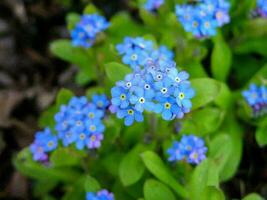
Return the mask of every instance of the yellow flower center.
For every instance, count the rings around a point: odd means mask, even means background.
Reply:
[[[170,109],[171,108],[171,104],[169,103],[165,103],[164,107],[167,109]]]
[[[134,113],[135,112],[131,109],[129,109],[128,112],[129,115],[133,115]]]
[[[96,130],[96,129],[95,125],[91,125],[89,128],[91,132],[92,130],[92,132]]]
[[[185,97],[184,93],[180,92],[182,93],[179,93],[179,97],[181,100],[185,98]]]
[[[120,97],[121,100],[125,100],[126,99],[126,95],[125,94],[121,94]]]

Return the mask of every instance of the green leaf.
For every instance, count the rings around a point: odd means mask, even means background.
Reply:
[[[92,14],[99,13],[98,9],[92,4],[88,4],[85,8],[83,12],[85,14]]]
[[[77,180],[73,183],[72,183],[71,187],[68,188],[68,190],[63,197],[62,200],[69,200],[82,199],[84,198],[86,194],[85,195],[85,191],[83,186],[84,186],[85,179],[86,178],[82,177],[78,179],[75,179]]]
[[[255,38],[248,38],[242,41],[234,46],[234,50],[236,54],[242,54],[257,53],[263,56],[267,56],[267,38],[265,37],[260,37]]]
[[[87,175],[84,183],[84,187],[86,192],[96,192],[100,190],[101,188],[101,187],[97,180],[94,178],[88,175]]]
[[[180,196],[184,198],[186,198],[188,194],[184,187],[181,185],[176,181],[171,173],[165,165],[161,159],[158,155],[151,151],[147,151],[142,154],[142,158],[145,165],[148,170],[157,178],[164,183],[169,186]]]
[[[144,173],[145,169],[145,167],[141,159],[141,158],[140,154],[145,150],[144,146],[140,145],[138,145],[128,153],[122,160],[119,167],[119,176],[124,186],[128,186],[133,184],[140,180]]]
[[[201,195],[200,200],[224,200],[225,198],[223,192],[219,189],[213,186],[207,186],[204,190],[202,194]]]
[[[221,134],[221,135],[216,136],[211,142],[209,146],[209,158],[212,158],[218,170],[219,174],[219,175],[223,175],[221,173],[225,166],[231,154],[232,144],[231,137],[225,134]]]
[[[241,199],[243,200],[264,200],[261,196],[255,193],[252,193],[248,195],[245,197]]]
[[[80,172],[74,170],[74,169],[67,167],[61,168],[63,167],[48,167],[41,164],[32,160],[32,156],[29,150],[30,149],[25,149],[19,153],[17,157],[13,159],[13,162],[17,170],[21,172],[23,174],[29,177],[40,180],[50,180],[66,182],[72,182],[78,178],[80,177]]]
[[[228,134],[231,139],[231,144],[232,142],[231,148],[231,152],[229,157],[225,165],[220,174],[220,177],[222,181],[226,181],[233,177],[238,169],[239,164],[242,156],[243,136],[244,131],[240,125],[235,117],[235,114],[231,111],[233,110],[229,110],[225,119],[225,121],[222,125],[223,131]]]
[[[263,147],[263,146],[267,145],[267,125],[265,126],[261,126],[257,128],[256,133],[256,140],[259,146]]]
[[[79,165],[81,161],[82,157],[84,157],[80,151],[79,153],[76,149],[66,148],[58,148],[54,151],[53,151],[50,157],[51,164],[54,166],[60,167],[61,166],[72,166]]]
[[[198,110],[194,112],[184,120],[181,131],[181,133],[197,132],[199,136],[203,136],[207,134],[211,133],[217,130],[220,126],[224,118],[225,114],[225,112],[215,107],[206,107],[206,108]]]
[[[167,186],[160,182],[152,179],[150,179],[146,181],[144,185],[144,194],[145,200],[174,200],[176,199],[174,195],[170,189]]]
[[[75,28],[76,24],[80,21],[80,15],[76,13],[70,13],[68,14],[67,15],[66,20],[67,22],[67,26],[69,31]]]
[[[195,91],[196,95],[195,96],[192,100],[193,110],[206,105],[207,104],[215,100],[219,93],[221,88],[221,86],[219,82],[213,79],[207,78],[200,78],[196,79],[192,79],[191,81],[192,87]]]
[[[128,67],[122,64],[114,62],[112,62],[105,65],[105,70],[108,77],[111,82],[115,83],[120,80],[123,80],[126,75],[132,72],[132,70]]]
[[[192,175],[189,185],[189,189],[190,193],[189,192],[190,198],[188,199],[198,199],[205,190],[207,186],[211,186],[218,187],[219,185],[219,174],[218,169],[213,161],[209,159],[205,159],[207,160],[202,161],[195,169]]]
[[[94,68],[95,64],[95,57],[93,54],[92,50],[86,50],[82,48],[76,47],[74,47],[71,43],[71,41],[64,39],[60,39],[62,40],[57,40],[51,43],[50,47],[50,51],[56,56],[64,60],[73,64],[77,65],[83,73],[85,73],[89,80],[94,80],[96,77],[96,69]]]
[[[221,33],[218,32],[218,33],[214,39],[214,46],[211,57],[211,67],[213,76],[218,80],[222,81],[226,81],[227,78],[230,71],[230,69],[232,62],[232,54],[230,49],[226,42],[225,42],[223,37]]]

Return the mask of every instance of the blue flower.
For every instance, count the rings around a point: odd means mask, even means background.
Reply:
[[[86,195],[86,200],[114,200],[114,194],[109,192],[108,190],[104,189],[103,189],[99,191],[95,193],[96,192],[87,192]]]
[[[80,21],[76,24],[75,28],[71,31],[72,44],[75,46],[79,46],[87,48],[91,47],[94,43],[96,39],[98,33],[108,28],[109,27],[109,23],[107,22],[105,18],[97,14],[93,14],[89,15],[82,15]]]
[[[154,11],[158,9],[164,2],[164,0],[147,0],[143,7],[147,10],[150,11]]]
[[[143,88],[138,88],[138,87],[133,91],[133,95],[130,97],[130,101],[132,105],[133,104],[136,111],[138,111],[142,113],[145,109],[149,111],[152,111],[153,109],[154,103],[151,102],[152,98],[153,98],[153,94],[149,92],[145,92],[147,91]]]
[[[166,98],[162,97],[164,98],[160,97],[162,98],[158,98],[159,103],[154,106],[154,112],[157,113],[161,113],[163,119],[166,120],[171,120],[175,118],[175,117],[180,118],[181,118],[185,115],[184,114],[181,108],[182,107],[179,107],[175,101],[175,98],[171,97]]]
[[[134,121],[141,122],[145,119],[144,118],[141,112],[137,111],[133,108],[131,107],[127,107],[129,108],[122,109],[118,109],[116,114],[119,119],[123,119],[124,117],[124,123],[127,127],[128,126],[132,125]]]
[[[254,84],[252,84],[249,86],[249,90],[247,90],[242,93],[246,100],[250,106],[253,106],[259,103],[260,101],[260,95],[258,87]]]
[[[216,33],[216,29],[230,22],[230,18],[229,14],[230,6],[229,2],[222,0],[204,0],[200,1],[194,5],[190,4],[176,5],[176,15],[178,19],[181,23],[186,31],[192,33],[196,38],[200,38],[214,36]]]
[[[265,0],[257,0],[257,10],[260,15],[265,18],[267,18],[267,1]]]
[[[58,136],[62,141],[63,146],[68,146],[75,143],[75,144],[78,149],[83,149],[86,145],[88,148],[88,143],[90,143],[92,134],[101,134],[105,131],[105,127],[102,122],[102,118],[104,117],[104,112],[103,108],[105,108],[109,102],[105,95],[99,95],[92,97],[94,98],[93,102],[88,102],[87,97],[74,97],[69,101],[68,105],[62,105],[60,110],[55,116],[56,125],[55,128],[58,133]]]
[[[111,100],[112,104],[121,108],[125,108],[129,106],[129,98],[128,91],[122,87],[113,87],[111,91],[112,95],[112,99]]]
[[[102,109],[106,109],[108,107],[109,103],[109,101],[106,95],[102,94],[103,95],[95,95],[97,94],[93,95],[92,100],[93,104],[95,104],[98,108]]]
[[[51,130],[49,128],[45,128],[44,131],[40,131],[36,133],[34,142],[33,143],[30,147],[30,150],[33,155],[33,159],[37,161],[45,161],[48,159],[48,155],[46,154],[57,148],[58,144],[58,139],[56,135],[52,134]]]
[[[173,60],[174,54],[164,46],[162,46],[158,49],[153,49],[153,43],[143,39],[143,38],[138,37],[136,38],[126,38],[124,44],[116,47],[121,54],[125,56],[132,53],[135,50],[147,52],[149,56],[145,61],[145,63],[138,63],[134,68],[134,72],[125,76],[124,80],[118,81],[111,91],[112,97],[109,109],[112,113],[116,113],[117,117],[124,120],[124,121],[127,126],[131,125],[135,121],[143,121],[143,117],[142,113],[146,111],[156,113],[160,113],[164,120],[171,120],[175,118],[182,118],[184,114],[190,111],[191,105],[191,99],[194,95],[194,90],[190,87],[189,76],[185,71],[177,72],[176,64]],[[178,96],[180,97],[178,103],[176,99]],[[128,49],[124,47],[128,45]]]
[[[261,116],[267,113],[267,88],[264,86],[263,85],[259,87],[257,85],[253,84],[252,83],[249,87],[249,89],[242,92],[242,94],[246,101],[252,109],[253,113],[253,117],[256,117]]]
[[[179,142],[175,141],[173,142],[173,146],[167,150],[167,153],[169,156],[168,160],[172,162],[175,161],[179,161],[184,159],[185,157],[185,153]]]
[[[144,50],[137,48],[132,48],[134,49],[129,49],[123,57],[122,60],[124,64],[131,65],[129,66],[133,69],[137,69],[138,71],[140,65],[144,65],[145,64],[147,59],[148,59],[148,54]]]
[[[167,150],[167,152],[169,156],[168,160],[171,161],[177,161],[184,160],[192,164],[198,164],[206,158],[207,146],[206,148],[204,140],[200,138],[193,135],[185,135],[181,138],[180,142],[176,141],[173,142],[173,146]]]
[[[195,92],[194,91],[191,87],[189,83],[183,83],[175,90],[174,95],[176,97],[176,101],[178,105],[178,106],[182,107],[184,112],[189,112],[192,106],[192,104],[190,100],[192,98],[195,96]]]

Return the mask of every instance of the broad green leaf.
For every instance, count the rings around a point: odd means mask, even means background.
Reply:
[[[100,190],[101,188],[101,187],[97,180],[94,178],[88,175],[87,175],[85,179],[84,186],[86,192],[96,192]]]
[[[235,45],[234,48],[235,53],[240,54],[257,53],[263,56],[267,56],[267,38],[265,37],[260,37],[262,38],[256,37],[258,38],[250,38],[243,40],[238,44]]]
[[[211,57],[211,67],[213,76],[218,80],[222,81],[226,81],[227,78],[230,71],[230,69],[232,62],[232,54],[230,49],[227,43],[225,42],[223,37],[221,33],[219,31],[218,33],[214,39],[214,46]]]
[[[123,80],[126,75],[131,73],[133,71],[130,68],[122,64],[114,62],[110,62],[112,63],[107,63],[105,66],[105,70],[108,77],[111,82],[115,83],[120,80]]]
[[[145,167],[141,159],[141,153],[144,151],[145,147],[141,145],[138,145],[128,153],[122,160],[119,167],[119,176],[124,186],[128,186],[133,184],[137,182],[143,176],[145,169]]]
[[[190,74],[190,78],[194,79],[195,78],[201,78],[208,77],[208,76],[202,64],[198,62],[193,62],[195,63],[189,63],[184,65],[186,66],[180,66],[184,69]]]
[[[186,198],[188,194],[184,187],[177,182],[177,180],[175,180],[173,176],[161,159],[158,155],[151,151],[147,151],[142,154],[142,158],[145,165],[148,170],[157,178],[164,183],[169,186],[180,196],[184,198]]]
[[[145,200],[174,200],[176,199],[174,195],[170,189],[167,186],[160,182],[156,180],[150,179],[149,179],[145,182],[144,187],[144,194]]]
[[[232,145],[233,145],[231,140],[230,136],[229,136],[225,134],[221,134],[221,135],[216,136],[211,142],[209,146],[209,158],[212,158],[218,170],[219,174],[220,176],[221,174],[221,172],[225,166],[228,160],[231,153]]]
[[[218,169],[215,164],[213,160],[207,159],[203,161],[195,168],[195,169],[192,175],[189,185],[189,189],[190,193],[189,192],[190,198],[188,199],[198,199],[205,190],[207,186],[213,186],[217,188],[219,185],[219,173]]]
[[[263,146],[267,145],[267,125],[263,126],[261,126],[257,128],[256,133],[256,140],[259,146],[263,147]]]
[[[221,88],[220,86],[220,91],[218,95],[215,100],[215,104],[219,106],[221,108],[226,110],[232,106],[233,102],[233,96],[231,91],[227,85],[228,84],[226,84],[222,82],[220,82]]]
[[[92,4],[88,4],[85,8],[83,12],[85,14],[94,14],[99,12],[97,8]]]
[[[50,180],[37,180],[35,184],[34,183],[33,194],[35,197],[39,197],[44,196],[54,189],[58,184],[58,181]]]
[[[155,15],[151,12],[148,11],[144,9],[140,9],[140,12],[139,13],[141,18],[146,26],[155,27],[157,27],[159,22],[156,16],[157,15]]]
[[[82,153],[77,151],[76,149],[66,148],[60,148],[60,147],[53,151],[50,157],[51,164],[54,166],[60,167],[61,166],[75,166],[80,165],[81,159],[86,155],[82,155]]]
[[[84,198],[86,194],[85,193],[86,191],[84,189],[85,177],[80,177],[82,178],[75,179],[77,180],[73,183],[71,185],[65,193],[65,194],[62,199],[63,200],[69,200],[82,199]]]
[[[213,186],[207,186],[204,190],[200,197],[200,200],[225,200],[225,198],[223,192],[219,189]]]
[[[69,13],[66,18],[68,30],[70,31],[75,28],[76,24],[78,23],[80,19],[80,15],[76,13]]]
[[[181,133],[188,133],[192,132],[199,133],[197,134],[203,136],[205,135],[213,132],[217,130],[220,126],[224,118],[225,114],[225,112],[215,107],[206,107],[206,108],[198,110],[194,112],[184,120],[181,131]]]
[[[23,174],[29,177],[40,180],[50,180],[66,182],[72,182],[78,178],[80,177],[80,172],[74,170],[74,169],[67,167],[61,168],[63,167],[49,167],[41,164],[32,160],[32,156],[29,150],[30,149],[25,149],[19,153],[17,157],[13,159],[13,162],[17,170],[21,172]]]
[[[262,84],[262,83],[265,78],[266,81],[267,73],[267,64],[266,64],[260,68],[257,72],[250,80],[247,85],[251,84],[249,83],[261,84]]]
[[[225,165],[220,174],[220,177],[222,181],[226,181],[233,177],[238,169],[238,168],[242,155],[243,138],[242,136],[244,131],[237,121],[231,109],[226,115],[225,121],[222,125],[223,131],[228,134],[231,139],[231,144],[232,142],[231,148],[231,152],[227,161]]]
[[[255,193],[252,193],[248,195],[245,197],[241,199],[243,200],[264,200],[261,196]]]
[[[83,73],[85,73],[89,80],[94,80],[96,77],[95,61],[95,57],[93,54],[92,50],[86,50],[82,48],[76,47],[74,47],[71,43],[71,41],[64,39],[60,39],[62,40],[57,40],[51,43],[50,48],[50,50],[53,54],[62,59],[73,64],[77,65]]]
[[[193,108],[191,109],[196,109],[200,107],[204,106],[209,103],[215,100],[219,93],[221,88],[221,86],[219,82],[213,79],[207,78],[200,78],[196,79],[192,79],[191,81],[192,87],[195,91],[196,94],[194,98],[193,96],[192,102]]]

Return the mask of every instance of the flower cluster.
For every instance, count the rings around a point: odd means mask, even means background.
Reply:
[[[225,24],[229,23],[230,19],[229,13],[230,5],[226,0],[201,0],[194,4],[190,4],[176,5],[176,14],[179,20],[182,24],[184,28],[187,32],[191,32],[195,37],[200,38],[214,36],[218,27],[222,27]]]
[[[260,15],[265,18],[267,18],[267,0],[257,0],[257,11],[259,14]]]
[[[52,134],[51,130],[49,128],[45,128],[44,131],[40,131],[35,134],[35,138],[34,142],[30,145],[30,151],[31,151],[33,155],[33,159],[42,162],[46,162],[48,159],[48,153],[52,151],[57,148],[58,144],[58,139],[56,135]]]
[[[51,133],[50,129],[46,128],[43,132],[37,132],[34,143],[30,147],[34,160],[40,161],[44,161],[48,159],[47,153],[53,150],[57,147],[59,141],[65,147],[74,144],[76,148],[80,150],[86,147],[89,149],[95,149],[101,147],[101,142],[103,138],[103,134],[105,127],[102,122],[102,118],[104,117],[105,111],[109,103],[108,98],[104,95],[94,95],[92,98],[92,103],[88,102],[87,97],[74,97],[69,101],[68,105],[62,105],[59,112],[54,117],[56,123],[55,128],[56,134]]]
[[[121,44],[117,44],[116,48],[118,52],[122,57],[122,59],[123,63],[129,65],[133,70],[137,71],[141,69],[147,62],[149,60],[158,60],[163,61],[172,60],[174,56],[173,52],[167,49],[168,48],[162,45],[158,49],[154,48],[153,42],[149,40],[145,40],[144,38],[140,37],[133,38],[129,37],[125,37],[124,42]]]
[[[164,0],[147,0],[143,7],[148,11],[154,11],[158,9],[164,2]]]
[[[189,163],[192,164],[199,164],[202,160],[206,159],[206,156],[207,148],[203,139],[200,138],[193,135],[183,135],[179,143],[178,141],[173,142],[173,146],[167,150],[167,152],[169,156],[168,160],[173,162],[174,161],[179,161],[184,160]]]
[[[109,27],[109,24],[104,17],[97,14],[93,14],[89,15],[82,15],[80,21],[76,24],[75,28],[71,31],[72,44],[75,46],[79,46],[87,48],[91,47],[94,43],[96,39],[96,37],[98,33],[103,31]]]
[[[190,82],[188,81],[189,75],[187,72],[177,70],[175,62],[174,62],[169,59],[173,57],[173,54],[165,53],[161,50],[156,50],[150,53],[151,57],[147,57],[146,63],[139,63],[139,57],[137,58],[138,62],[132,65],[134,72],[125,76],[125,79],[117,82],[115,87],[111,89],[112,97],[111,102],[112,104],[110,108],[111,112],[116,113],[117,117],[121,119],[124,118],[124,122],[126,126],[130,126],[134,121],[141,122],[144,120],[143,113],[144,111],[153,112],[161,115],[164,120],[171,120],[175,118],[182,118],[184,114],[189,112],[192,106],[191,99],[195,93],[191,86]],[[139,51],[145,52],[145,49],[152,47],[152,42],[138,38],[139,43],[138,50]],[[120,45],[117,49],[128,56],[128,51],[132,52],[133,48],[124,49],[124,45]],[[129,44],[133,43],[126,43]]]
[[[246,101],[252,109],[253,111],[253,116],[256,117],[261,116],[267,113],[267,88],[264,86],[263,85],[259,87],[254,84],[249,85],[249,89],[242,92],[242,94]]]
[[[86,196],[86,200],[114,200],[114,196],[113,193],[108,192],[106,189],[102,189],[104,190],[101,190],[96,193],[91,192],[87,192]]]

